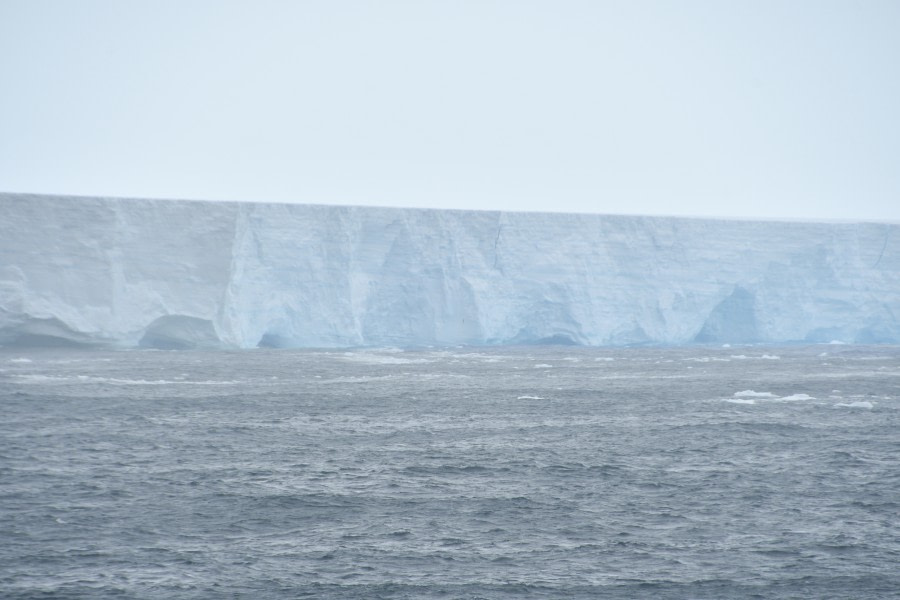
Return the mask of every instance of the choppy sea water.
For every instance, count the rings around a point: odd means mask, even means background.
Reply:
[[[555,347],[426,350],[182,352],[21,350],[0,352],[0,596],[7,598],[674,598],[900,598],[900,347],[813,346],[611,350]]]

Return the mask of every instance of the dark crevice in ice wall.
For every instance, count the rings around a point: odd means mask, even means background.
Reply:
[[[708,317],[694,341],[700,343],[726,342],[749,343],[760,341],[755,311],[755,294],[739,286],[734,288],[731,294],[720,302]]]
[[[15,325],[7,327],[0,331],[0,345],[9,347],[86,348],[100,346],[104,342],[94,339],[88,335],[74,330],[57,318],[38,318],[30,317]]]
[[[139,346],[147,348],[170,349],[216,348],[222,346],[212,321],[183,315],[167,315],[158,318],[146,328],[144,335],[139,342]]]
[[[883,244],[877,260],[876,261],[873,266],[873,268],[878,267],[882,260],[886,251],[892,230],[893,229],[886,225],[886,229]]]

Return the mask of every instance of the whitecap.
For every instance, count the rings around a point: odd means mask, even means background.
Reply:
[[[30,363],[34,362],[30,359],[22,357],[18,357],[20,358],[14,358],[9,360],[8,362],[13,363]]]
[[[28,375],[19,375],[17,376],[20,383],[44,383],[65,382],[71,378],[36,374],[30,374]]]
[[[522,395],[524,396],[519,396],[518,395],[517,400],[542,400],[546,399],[544,397],[529,395]]]
[[[770,392],[757,392],[753,390],[745,390],[738,392],[734,393],[734,398],[774,398],[778,396]]]
[[[534,365],[534,368],[552,368],[552,365],[544,363],[542,363]]]
[[[860,408],[872,409],[875,405],[871,402],[867,401],[854,401],[847,403],[837,403],[833,406],[837,407]]]
[[[18,376],[21,383],[64,383],[68,382],[85,383],[95,383],[117,385],[135,385],[146,386],[169,385],[210,385],[215,386],[240,384],[240,381],[228,380],[224,381],[218,380],[192,381],[156,380],[112,378],[78,375],[71,377],[65,377],[34,374]]]
[[[378,376],[345,376],[328,379],[323,379],[318,383],[327,384],[360,383],[365,383],[381,381],[385,380],[396,379],[398,376],[390,375],[380,375]],[[321,379],[320,375],[314,376]]]
[[[457,353],[449,354],[450,358],[458,359],[452,362],[457,362],[460,360],[477,360],[486,363],[497,363],[512,359],[512,356],[475,352],[468,352],[464,353]]]
[[[781,401],[794,401],[815,400],[816,398],[808,395],[804,393],[800,393],[791,395],[778,398]]]
[[[752,405],[756,404],[756,400],[752,398],[727,398],[723,400],[726,402],[738,404]]]
[[[393,365],[420,364],[430,363],[434,361],[424,358],[406,358],[390,355],[386,356],[382,355],[363,353],[344,353],[344,359],[367,364]]]

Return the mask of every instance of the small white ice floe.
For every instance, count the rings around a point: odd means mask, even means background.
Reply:
[[[870,409],[874,408],[874,404],[869,401],[854,401],[847,403],[837,403],[833,406],[837,407],[858,408]]]

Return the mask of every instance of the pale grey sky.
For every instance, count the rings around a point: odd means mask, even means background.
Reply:
[[[288,201],[316,203],[680,215],[900,220],[900,1],[809,0],[446,1],[0,0],[0,191],[176,198]]]

